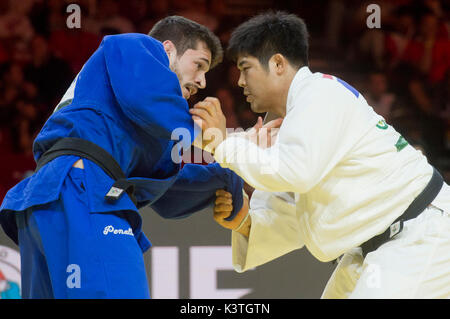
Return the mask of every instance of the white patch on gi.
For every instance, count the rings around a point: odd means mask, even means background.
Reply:
[[[116,229],[111,225],[109,225],[104,228],[103,233],[105,236],[111,233],[115,235],[127,235],[134,236],[133,232],[131,227],[126,230],[120,229]]]

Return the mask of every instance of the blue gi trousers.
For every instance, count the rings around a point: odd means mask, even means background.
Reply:
[[[88,198],[83,184],[84,172],[79,168],[72,168],[63,184],[59,200],[43,205],[35,206],[22,213],[15,213],[19,235],[19,245],[21,254],[22,298],[74,298],[78,299],[93,298],[133,298],[142,299],[150,297],[142,250],[134,236],[128,217],[134,212],[118,212],[90,213],[88,203]]]

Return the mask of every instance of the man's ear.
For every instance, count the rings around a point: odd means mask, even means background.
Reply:
[[[174,62],[177,56],[177,51],[175,46],[173,42],[169,40],[164,40],[166,41],[162,42],[165,51],[169,59],[170,65]]]
[[[285,71],[286,70],[288,61],[286,59],[282,54],[278,53],[272,56],[269,61],[269,67],[278,75],[282,75]]]

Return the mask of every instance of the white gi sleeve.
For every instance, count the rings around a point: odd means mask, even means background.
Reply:
[[[272,192],[283,192],[306,193],[328,174],[353,146],[361,131],[358,121],[353,120],[358,112],[354,95],[343,90],[337,90],[334,85],[323,81],[320,88],[309,89],[309,94],[301,93],[293,98],[292,106],[288,111],[280,128],[277,141],[272,147],[263,149],[245,137],[246,133],[232,134],[217,147],[214,156],[216,160],[223,167],[232,169],[248,183],[256,189]]]
[[[255,190],[252,196],[250,203],[251,225],[249,239],[238,232],[232,231],[232,260],[234,269],[238,272],[242,272],[275,259],[285,254],[304,246],[301,235],[296,214],[296,209],[293,194],[287,193],[272,193]]]

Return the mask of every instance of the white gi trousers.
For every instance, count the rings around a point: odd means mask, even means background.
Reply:
[[[344,254],[328,282],[321,298],[357,298],[361,299],[370,298],[450,298],[450,236],[450,214],[435,207],[430,206],[416,218],[406,221],[403,230],[397,236],[363,258],[360,247],[355,248]]]

